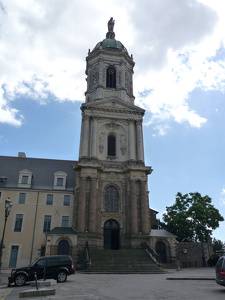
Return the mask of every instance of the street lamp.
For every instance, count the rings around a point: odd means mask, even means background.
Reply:
[[[3,246],[5,231],[7,219],[10,213],[12,205],[12,203],[9,197],[7,198],[9,199],[5,200],[5,218],[3,231],[0,247],[0,270],[1,272],[2,258]]]

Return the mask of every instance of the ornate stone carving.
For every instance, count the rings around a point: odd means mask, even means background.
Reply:
[[[98,79],[99,75],[98,77],[98,71],[97,67],[93,69],[92,76],[92,85],[96,84],[97,82],[98,84]]]
[[[127,143],[125,134],[120,134],[120,149],[123,156],[125,155],[127,148]]]
[[[83,121],[89,121],[89,116],[85,115],[83,115]]]
[[[114,130],[118,130],[120,126],[121,125],[119,125],[114,122],[111,122],[105,125],[107,129]]]
[[[99,138],[99,150],[100,154],[102,154],[104,149],[105,137],[105,132],[101,132]]]

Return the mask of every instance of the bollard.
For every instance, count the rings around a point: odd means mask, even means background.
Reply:
[[[37,275],[35,271],[34,273],[35,280],[36,286],[36,290],[38,290],[38,288]]]
[[[46,278],[46,268],[44,267],[43,271],[44,275],[43,279],[45,282]]]

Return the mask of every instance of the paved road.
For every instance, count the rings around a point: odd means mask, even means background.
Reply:
[[[212,279],[214,276],[214,268],[206,268],[200,270],[196,269],[174,272],[169,274],[130,275],[97,275],[77,274],[69,277],[67,282],[56,285],[56,296],[30,298],[28,299],[63,300],[129,300],[136,299],[147,300],[198,300],[225,300],[225,287],[219,286]],[[19,292],[30,288],[28,285],[24,287],[16,288],[11,289],[10,294],[4,299],[9,300],[14,300],[18,299]],[[179,278],[175,280],[169,280],[166,278],[173,278]]]

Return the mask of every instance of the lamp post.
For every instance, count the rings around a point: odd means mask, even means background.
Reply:
[[[1,273],[2,260],[2,256],[3,248],[4,238],[6,225],[7,219],[10,213],[12,205],[10,198],[8,197],[7,201],[6,199],[5,202],[5,216],[4,225],[2,237],[0,247],[0,271]]]

